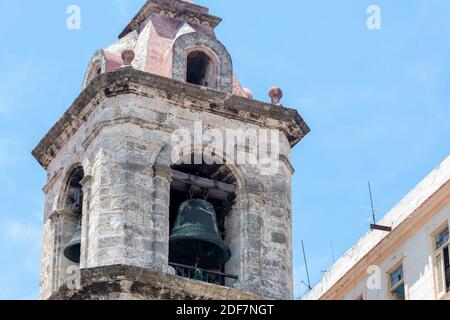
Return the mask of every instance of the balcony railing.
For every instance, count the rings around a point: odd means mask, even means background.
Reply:
[[[213,284],[224,286],[226,285],[226,279],[238,280],[238,276],[223,273],[215,271],[207,270],[202,269],[191,266],[173,263],[169,263],[175,270],[175,275],[186,278],[200,281],[208,283]]]

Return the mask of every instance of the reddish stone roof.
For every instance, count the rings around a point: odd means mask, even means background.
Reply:
[[[148,0],[139,12],[127,26],[117,42],[107,48],[99,51],[100,55],[94,56],[88,68],[83,86],[84,89],[91,79],[87,79],[89,74],[93,74],[91,70],[93,65],[102,65],[102,73],[115,71],[121,64],[121,54],[125,49],[133,50],[135,54],[135,59],[132,65],[135,69],[166,77],[173,78],[173,50],[176,40],[187,33],[202,33],[217,41],[214,29],[222,19],[209,15],[209,9],[195,4],[190,1],[172,0]],[[232,85],[232,93],[244,97],[251,98],[251,91],[242,87],[237,77],[233,74]],[[103,61],[98,61],[99,57]]]
[[[87,119],[87,114],[91,113],[102,100],[119,95],[128,94],[135,94],[150,97],[154,96],[164,100],[168,103],[182,107],[193,106],[208,112],[237,120],[251,123],[265,127],[277,129],[285,134],[292,147],[302,140],[311,130],[296,110],[229,94],[215,90],[194,85],[155,75],[130,68],[122,68],[117,71],[97,76],[77,98],[72,105],[41,141],[33,151],[34,156],[45,169],[57,153]]]
[[[145,20],[149,18],[153,14],[159,14],[173,17],[174,18],[181,18],[185,19],[191,23],[201,25],[213,29],[223,20],[219,17],[213,16],[209,14],[209,9],[192,3],[191,1],[171,0],[148,0],[119,36],[120,39],[138,28],[140,24],[145,23]]]

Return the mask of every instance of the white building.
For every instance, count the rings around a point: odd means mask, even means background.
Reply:
[[[450,300],[449,226],[450,222],[450,156],[442,164],[431,173],[414,189],[405,197],[380,221],[379,225],[392,227],[392,232],[371,231],[362,238],[341,258],[333,265],[320,282],[305,296],[304,300],[433,300],[437,299]]]

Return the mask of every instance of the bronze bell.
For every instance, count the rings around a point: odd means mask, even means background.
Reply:
[[[71,239],[64,249],[64,256],[69,260],[75,263],[79,263],[80,261],[81,247],[81,234],[82,216],[80,215],[77,220],[76,227]]]
[[[215,269],[219,268],[231,259],[231,251],[222,240],[218,230],[216,213],[212,204],[203,200],[195,199],[184,202],[180,207],[176,221],[170,237],[170,261],[176,263],[208,269]]]

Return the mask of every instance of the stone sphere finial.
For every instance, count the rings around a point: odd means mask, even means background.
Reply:
[[[122,63],[122,67],[126,67],[131,66],[131,64],[133,61],[135,57],[135,55],[134,51],[130,49],[127,49],[122,52],[121,57],[123,62]]]
[[[280,102],[283,96],[283,92],[279,87],[275,86],[274,86],[270,88],[269,92],[269,96],[271,99],[271,103],[275,105],[280,105]]]

